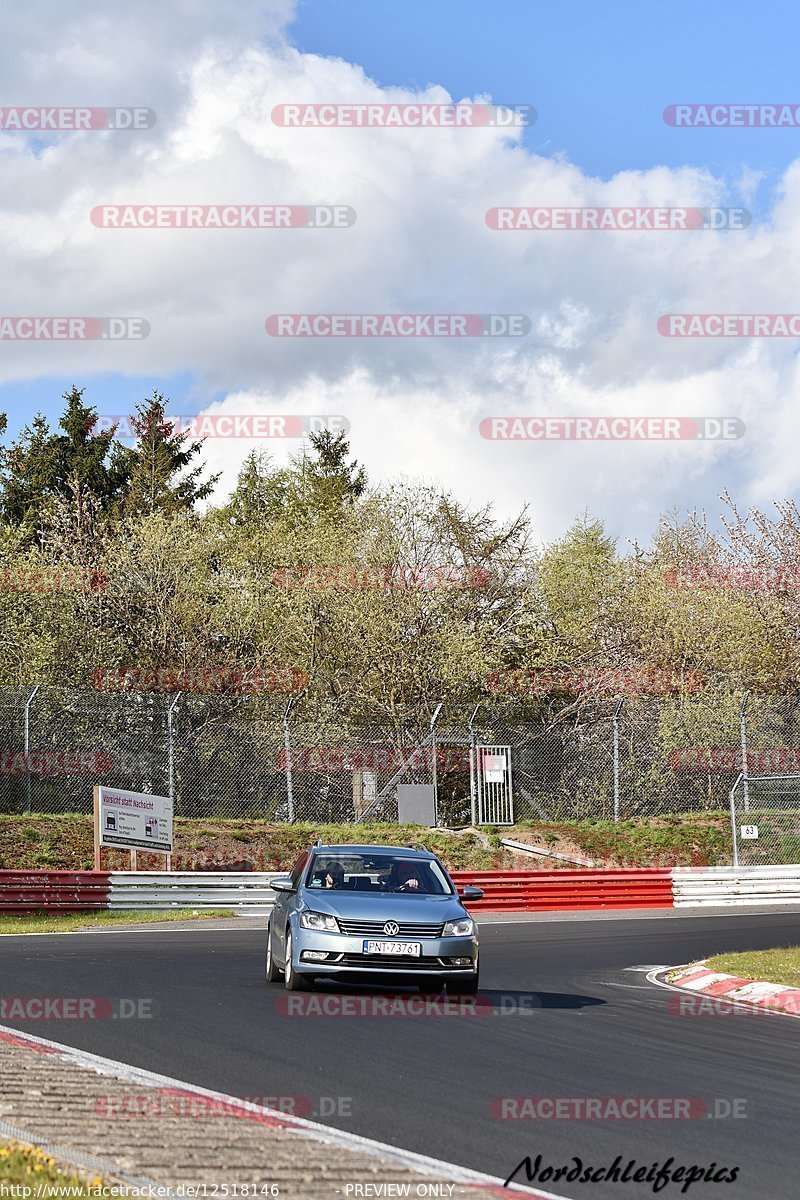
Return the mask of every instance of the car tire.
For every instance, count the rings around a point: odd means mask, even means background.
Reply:
[[[476,963],[476,969],[473,976],[466,978],[447,980],[447,990],[449,995],[476,995],[478,991],[479,981],[479,971]]]
[[[280,971],[275,961],[272,951],[272,940],[271,921],[268,925],[267,938],[267,945],[265,957],[265,977],[267,983],[274,983],[280,979]]]
[[[287,932],[286,941],[286,952],[284,972],[284,984],[287,991],[308,991],[313,989],[313,980],[308,976],[297,972],[293,969],[291,956],[292,950],[292,940],[291,933]]]

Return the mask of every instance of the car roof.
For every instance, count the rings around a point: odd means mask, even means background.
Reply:
[[[405,857],[415,857],[421,859],[433,859],[437,857],[430,851],[404,845],[329,844],[310,846],[311,851],[322,852],[326,854],[347,853],[362,853],[369,854],[376,853],[380,854],[389,852],[394,853],[401,853]]]

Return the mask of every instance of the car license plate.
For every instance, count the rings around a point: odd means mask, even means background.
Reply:
[[[412,956],[419,957],[421,953],[421,942],[409,942],[374,940],[363,940],[363,952],[366,956],[370,954],[383,955]]]

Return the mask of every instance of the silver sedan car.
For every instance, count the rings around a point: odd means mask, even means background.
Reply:
[[[423,993],[438,993],[446,986],[449,994],[476,994],[479,977],[478,929],[461,901],[478,900],[484,895],[480,889],[467,886],[459,893],[439,858],[425,848],[354,845],[325,845],[318,844],[299,857],[289,876],[271,881],[277,896],[269,921],[266,956],[266,980],[274,983],[282,975],[288,991],[307,990],[321,977],[355,981],[416,984]]]

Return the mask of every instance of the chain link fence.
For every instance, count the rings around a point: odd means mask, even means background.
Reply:
[[[516,820],[627,819],[729,808],[731,791],[739,775],[800,775],[800,698],[727,695],[634,699],[591,699],[568,705],[489,701],[479,705],[435,704],[393,714],[322,709],[306,700],[214,695],[77,692],[43,687],[0,691],[0,812],[90,812],[94,784],[174,796],[176,816],[190,817],[264,818],[274,821],[340,822],[367,819],[397,821],[397,784],[435,784],[439,823],[453,828],[476,820],[475,747],[510,747],[510,780]]]
[[[800,861],[800,775],[779,774],[775,775],[739,775],[730,795],[734,836],[734,866],[767,866]]]

